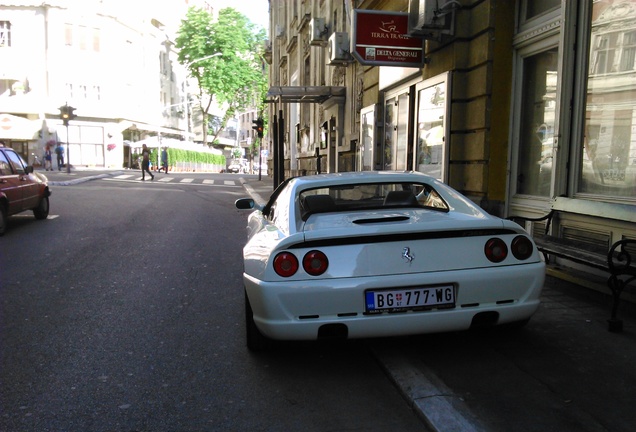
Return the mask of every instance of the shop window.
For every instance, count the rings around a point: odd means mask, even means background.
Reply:
[[[356,168],[360,171],[369,171],[374,169],[374,158],[375,148],[374,144],[377,138],[376,125],[376,105],[363,108],[360,115],[361,117],[360,138],[358,142],[359,144],[357,148],[357,159]]]
[[[390,100],[385,103],[385,110],[384,112],[385,122],[384,126],[385,130],[384,149],[383,158],[383,169],[393,169],[393,150],[394,142],[393,138],[394,122],[394,113],[395,101]]]
[[[384,159],[383,168],[386,170],[395,170],[402,171],[407,169],[408,144],[409,106],[409,92],[390,96],[385,100],[385,128]]]
[[[634,78],[636,47],[636,1],[609,4],[602,2],[594,2],[592,6],[589,39],[589,63],[587,80],[583,95],[585,99],[583,135],[583,143],[580,153],[578,168],[578,193],[589,194],[610,198],[634,200],[636,187],[636,88],[633,84]]]
[[[447,149],[446,141],[448,112],[449,108],[447,104],[449,83],[449,74],[445,74],[426,80],[416,86],[417,102],[415,138],[416,136],[415,163],[414,170],[430,175],[445,182],[446,171]]]

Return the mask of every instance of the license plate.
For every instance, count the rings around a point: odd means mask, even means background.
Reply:
[[[412,288],[373,290],[365,291],[366,307],[367,313],[395,312],[417,309],[446,308],[454,307],[455,303],[455,292],[453,284],[441,286]]]

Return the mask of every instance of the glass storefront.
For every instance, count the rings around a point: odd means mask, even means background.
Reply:
[[[447,109],[447,73],[443,75],[426,81],[417,86],[416,137],[416,160],[414,170],[424,173],[444,181],[446,164],[446,148],[445,144]]]
[[[589,58],[586,94],[583,144],[580,155],[578,192],[582,194],[600,195],[606,197],[636,199],[636,0],[619,2],[594,2],[592,7]]]

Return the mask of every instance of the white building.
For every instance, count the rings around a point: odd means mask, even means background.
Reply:
[[[69,145],[71,166],[123,167],[129,164],[130,150],[124,143],[157,136],[185,139],[186,131],[191,131],[186,122],[191,116],[185,115],[185,69],[177,63],[172,38],[187,9],[187,1],[156,2],[147,0],[63,0],[33,1],[4,1],[0,8],[0,140],[14,148],[32,163],[34,155],[40,155],[48,141],[57,140]],[[75,108],[76,118],[71,121],[68,129],[61,124],[59,107],[66,103]]]

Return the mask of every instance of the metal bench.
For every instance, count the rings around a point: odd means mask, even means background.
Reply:
[[[636,280],[636,264],[633,259],[632,254],[636,259],[636,239],[622,239],[613,243],[609,250],[596,247],[549,235],[553,218],[560,213],[569,211],[556,204],[547,215],[536,218],[517,216],[512,216],[508,218],[515,221],[524,221],[537,222],[546,221],[544,234],[534,237],[538,250],[543,253],[546,263],[550,264],[550,257],[557,257],[610,273],[607,283],[612,295],[612,305],[611,316],[608,322],[608,329],[612,332],[621,332],[623,328],[623,322],[617,318],[618,307],[620,302],[620,297],[625,287]]]

